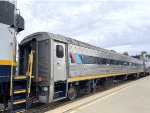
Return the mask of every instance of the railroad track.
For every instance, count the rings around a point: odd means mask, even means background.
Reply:
[[[133,80],[127,80],[120,82],[115,83],[113,86],[108,88],[102,87],[98,89],[97,90],[95,93],[88,93],[87,95],[87,93],[80,96],[76,99],[72,101],[70,101],[66,99],[58,101],[53,103],[47,104],[40,104],[40,103],[35,105],[33,105],[35,106],[26,111],[26,113],[44,113],[48,111],[53,110],[62,106],[72,103],[81,99],[83,99],[89,97],[98,93],[106,91],[106,90],[120,86],[124,84],[126,84],[130,82],[132,82],[137,80],[139,79],[135,79]]]

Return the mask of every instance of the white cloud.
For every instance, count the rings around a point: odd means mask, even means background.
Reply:
[[[131,55],[139,53],[143,50],[150,52],[149,47],[150,49],[150,35],[149,31],[150,27],[150,2],[145,0],[146,1],[134,0],[130,1],[120,0],[106,0],[108,1],[102,0],[95,0],[91,2],[90,0],[87,1],[83,0],[82,1],[76,0],[71,1],[67,0],[43,0],[45,1],[35,0],[30,1],[28,0],[19,0],[18,3],[18,7],[20,10],[22,15],[25,19],[26,26],[24,31],[20,33],[19,40],[28,35],[34,32],[41,31],[48,31],[54,33],[60,34],[80,40],[101,47],[110,49],[114,49],[119,52],[128,51]]]

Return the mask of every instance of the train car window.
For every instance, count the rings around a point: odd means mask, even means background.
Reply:
[[[134,64],[133,62],[134,66],[136,66],[135,62]]]
[[[122,65],[126,66],[127,64],[127,62],[123,62],[125,63]]]
[[[132,63],[132,66],[134,66],[134,63]]]
[[[89,56],[89,61],[88,59],[89,62],[87,63],[92,64],[96,64],[96,60],[95,57]]]
[[[78,54],[82,63],[84,64],[83,59],[83,55]]]
[[[97,58],[98,64],[101,64],[101,58]]]
[[[89,62],[88,63],[90,64],[94,64],[94,58],[90,56],[89,57]]]
[[[62,45],[56,45],[56,54],[57,58],[63,58],[64,56],[64,49]]]
[[[109,64],[112,65],[116,64],[115,63],[115,61],[113,60],[109,60]]]
[[[86,64],[90,64],[91,60],[91,57],[87,56],[85,57],[87,57],[86,62]]]
[[[84,62],[85,64],[89,64],[89,57],[85,55],[84,58]]]
[[[98,58],[96,57],[94,57],[94,62],[95,64],[99,64]]]
[[[101,61],[102,64],[107,64],[108,60],[109,59],[102,58]]]
[[[101,64],[101,62],[100,58],[96,57],[83,55],[79,55],[83,64]]]
[[[123,65],[124,65],[125,62],[124,61],[120,61],[120,64]]]
[[[88,64],[88,56],[84,55],[80,55],[82,56],[80,57],[83,64]]]
[[[124,65],[125,66],[129,66],[129,62],[124,62],[123,66]]]
[[[115,59],[113,64],[116,65],[116,61]]]
[[[117,59],[116,61],[116,65],[120,65],[120,63]]]

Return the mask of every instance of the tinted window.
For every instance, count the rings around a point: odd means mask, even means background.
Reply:
[[[64,54],[64,49],[62,45],[57,45],[56,48],[56,56],[59,58],[63,58]]]
[[[129,65],[129,62],[123,62],[125,63],[122,65],[127,66]]]
[[[81,60],[83,64],[89,64],[87,63],[88,61],[88,57],[84,55],[80,55]]]
[[[120,65],[120,63],[117,59],[116,61],[116,65]]]
[[[123,64],[126,62],[122,61],[120,63],[121,65],[125,65]]]
[[[91,56],[81,55],[79,55],[83,64],[99,64],[100,63],[99,58]]]
[[[90,56],[87,56],[87,58],[86,63],[89,64],[95,64],[95,62],[96,62],[94,57]]]
[[[102,60],[101,58],[101,63],[103,64],[107,64],[108,60],[103,58]]]
[[[113,60],[109,60],[109,63],[112,65],[116,64],[115,63],[115,61]]]
[[[98,64],[101,64],[101,58],[97,58],[98,62]]]

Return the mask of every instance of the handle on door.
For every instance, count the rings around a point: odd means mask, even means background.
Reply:
[[[57,63],[57,66],[60,67],[61,66],[60,63]]]
[[[57,66],[60,67],[61,67],[60,63],[57,63]]]

